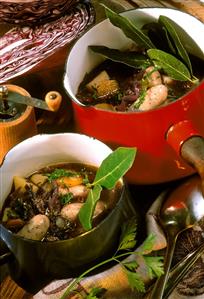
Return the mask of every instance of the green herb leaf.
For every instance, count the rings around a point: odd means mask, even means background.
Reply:
[[[125,64],[131,67],[139,68],[144,69],[150,66],[150,60],[144,55],[136,53],[138,52],[129,51],[125,51],[123,52],[116,49],[111,49],[107,47],[103,46],[89,46],[90,49],[94,52],[98,53],[111,60],[117,62]]]
[[[145,286],[143,281],[142,278],[138,272],[129,271],[126,267],[125,269],[125,273],[126,273],[129,284],[132,290],[136,289],[137,291],[142,292],[144,293],[145,291]]]
[[[85,230],[89,230],[92,228],[92,224],[91,221],[97,201],[99,200],[102,189],[102,188],[100,185],[96,184],[93,189],[90,189],[86,201],[82,207],[79,212],[79,219],[82,225]]]
[[[119,246],[117,251],[122,250],[126,250],[134,248],[136,244],[136,235],[137,225],[135,217],[133,217],[133,218],[123,224],[122,229]]]
[[[144,241],[140,249],[140,253],[144,255],[152,251],[154,245],[155,239],[155,235],[151,234],[150,233]]]
[[[53,172],[49,173],[46,174],[47,178],[48,176],[49,181],[55,180],[61,177],[65,177],[64,176],[68,177],[70,176],[74,176],[78,175],[77,173],[73,171],[69,171],[61,168],[58,169],[57,167]]]
[[[164,33],[165,31],[165,36],[169,47],[169,51],[165,51],[168,52],[169,52],[175,55],[176,53],[176,49],[175,49],[171,39],[171,37],[168,32],[166,28],[164,26],[163,28]]]
[[[62,205],[63,203],[63,205],[68,203],[72,200],[73,196],[74,195],[70,192],[67,193],[67,194],[60,196],[60,201]]]
[[[105,8],[106,15],[109,19],[111,23],[115,26],[120,28],[124,33],[127,37],[131,39],[139,45],[146,48],[146,49],[155,48],[154,44],[151,41],[148,36],[143,33],[142,30],[138,29],[129,19],[123,16],[116,13],[109,8],[102,4]]]
[[[163,26],[157,22],[151,22],[144,24],[141,29],[145,33],[146,33],[155,46],[157,48],[164,51],[168,52],[169,49],[168,42],[166,39],[166,33]]]
[[[135,102],[131,105],[130,109],[139,109],[140,105],[144,102],[146,94],[146,89],[142,90],[141,91],[141,92],[139,96]]]
[[[169,18],[161,15],[159,18],[159,22],[165,27],[172,38],[172,40],[174,43],[179,55],[188,67],[192,77],[193,73],[190,59],[186,50],[183,45],[175,28],[177,26],[179,26],[176,23]]]
[[[136,152],[136,148],[132,148],[120,147],[113,152],[105,159],[103,161],[100,167],[97,171],[94,181],[91,185],[96,185],[98,184],[108,189],[112,189],[115,185],[118,180],[129,170],[133,163],[135,158]]]
[[[96,299],[101,298],[101,297],[106,291],[106,289],[102,288],[95,287],[91,289],[89,293],[86,297],[86,299]]]
[[[163,261],[163,257],[144,256],[144,259],[146,264],[148,268],[148,274],[151,280],[152,279],[155,277],[160,277],[163,273],[164,275]]]
[[[157,49],[148,49],[147,52],[148,56],[152,59],[155,66],[165,70],[163,71],[173,79],[183,81],[190,81],[192,82],[190,73],[187,67],[179,60],[172,55]]]
[[[136,271],[137,267],[138,267],[138,263],[135,261],[131,261],[127,262],[122,262],[122,265],[127,269],[131,271]]]

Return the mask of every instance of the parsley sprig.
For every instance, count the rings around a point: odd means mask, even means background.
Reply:
[[[145,292],[145,285],[143,280],[140,274],[137,270],[139,265],[136,260],[131,261],[123,259],[128,256],[133,255],[143,257],[145,263],[147,267],[147,272],[150,279],[161,276],[164,272],[163,267],[163,257],[157,256],[149,256],[148,254],[152,251],[154,243],[155,237],[154,235],[150,234],[145,240],[138,250],[134,250],[136,243],[136,239],[137,225],[136,220],[137,219],[133,218],[123,224],[121,236],[119,244],[117,249],[114,255],[110,258],[95,265],[84,272],[78,277],[72,281],[60,299],[66,299],[69,294],[75,290],[78,283],[80,283],[83,278],[95,270],[101,267],[114,261],[120,264],[127,276],[128,281],[130,286],[132,290],[136,290],[140,292]],[[93,288],[83,299],[93,299],[102,298],[101,295],[100,288]],[[93,290],[97,290],[96,292]]]
[[[49,178],[48,179],[50,182],[59,178],[64,177],[77,176],[78,174],[77,172],[68,170],[61,168],[56,168],[53,172],[49,173],[48,173],[45,175]]]

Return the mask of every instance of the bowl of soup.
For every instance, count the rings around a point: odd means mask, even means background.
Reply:
[[[95,178],[97,171],[103,160],[111,154],[112,150],[105,144],[95,139],[81,134],[69,133],[64,134],[42,135],[37,135],[20,143],[8,152],[0,169],[1,193],[0,203],[1,207],[1,239],[6,245],[12,254],[9,264],[10,273],[14,280],[25,289],[32,293],[37,292],[52,279],[74,277],[98,261],[112,254],[119,240],[121,225],[129,218],[136,215],[135,210],[127,193],[123,179],[119,179],[114,187],[110,189],[103,188],[92,215],[92,227],[87,229],[79,219],[79,212],[85,202],[90,191],[87,187]]]
[[[113,148],[121,145],[137,147],[138,151],[135,164],[127,174],[128,182],[142,184],[152,184],[171,181],[190,175],[197,169],[191,158],[186,159],[187,154],[181,155],[183,145],[188,145],[194,139],[196,143],[191,153],[199,143],[201,157],[196,155],[194,160],[203,162],[204,158],[204,124],[203,120],[204,110],[204,85],[203,74],[204,44],[200,37],[204,31],[204,24],[191,15],[174,9],[164,8],[141,8],[117,14],[106,8],[107,19],[94,26],[75,43],[68,55],[64,78],[64,86],[67,93],[72,102],[76,127],[79,131],[99,139],[106,143]],[[119,17],[123,17],[122,21]]]

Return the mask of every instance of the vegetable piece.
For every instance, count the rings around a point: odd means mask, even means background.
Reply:
[[[86,83],[86,88],[90,91],[95,91],[96,88],[97,90],[98,85],[100,85],[102,81],[109,80],[110,78],[107,72],[105,70],[101,72],[94,78],[94,79],[87,84]]]
[[[13,232],[14,230],[17,231],[23,227],[25,223],[22,219],[18,218],[14,219],[7,220],[9,221],[6,223],[6,226],[7,228],[12,230]]]
[[[46,234],[50,224],[49,218],[47,216],[40,214],[36,215],[30,219],[28,223],[23,226],[23,228],[16,234],[18,235],[25,238],[35,240],[42,240],[45,235]]]
[[[111,49],[107,47],[103,46],[89,46],[90,49],[94,52],[98,53],[111,60],[117,62],[125,64],[131,67],[139,68],[143,69],[150,65],[150,61],[147,56],[140,54],[137,53],[139,52],[129,51],[125,51],[123,52],[116,49]]]
[[[26,179],[22,177],[16,176],[15,175],[13,179],[14,185],[15,190],[20,189],[22,190],[20,191],[25,191],[25,186],[28,184]]]
[[[102,4],[105,8],[106,16],[108,17],[110,21],[113,25],[118,27],[123,31],[125,35],[134,41],[141,46],[147,48],[145,49],[155,48],[154,44],[151,41],[148,36],[143,33],[142,30],[138,29],[133,22],[129,20],[129,19],[118,14],[113,11],[109,8]]]
[[[7,222],[9,218],[18,218],[18,217],[17,213],[13,210],[12,209],[11,207],[6,207],[8,208],[5,208],[3,213],[2,222]]]
[[[83,177],[79,175],[74,175],[76,176],[62,177],[56,180],[57,184],[60,186],[72,187],[74,186],[81,185],[83,182]]]
[[[14,182],[14,186],[15,190],[20,189],[21,192],[25,192],[26,190],[26,185],[30,186],[32,188],[33,192],[37,192],[38,188],[35,184],[31,184],[33,183],[27,181],[25,178],[18,176],[14,176],[13,181]]]
[[[53,188],[52,182],[51,184],[48,180],[48,182],[45,182],[41,187],[44,191],[49,193]]]
[[[36,185],[40,186],[45,183],[48,178],[47,177],[47,176],[37,173],[33,174],[30,178],[30,181]]]
[[[183,81],[190,81],[192,82],[190,73],[187,67],[179,60],[172,55],[162,51],[158,49],[148,49],[147,52],[148,56],[152,59],[155,66],[163,69],[165,73],[173,79]]]
[[[113,96],[118,94],[120,90],[119,87],[118,82],[115,80],[103,80],[105,81],[101,81],[99,85],[96,87],[97,95],[97,99],[102,99],[102,100],[111,98]]]
[[[99,109],[101,109],[113,111],[115,110],[113,105],[112,104],[104,103],[99,103],[93,106]]]
[[[56,168],[55,170],[54,168],[54,171],[50,173],[47,173],[46,176],[48,177],[49,181],[55,180],[61,177],[65,177],[66,175],[66,177],[73,176],[78,176],[78,174],[74,171],[64,169],[60,168]]]

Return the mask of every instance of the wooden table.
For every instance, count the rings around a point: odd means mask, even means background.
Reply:
[[[38,133],[57,132],[66,132],[75,131],[72,119],[72,109],[70,101],[68,100],[63,87],[63,77],[65,60],[69,51],[70,45],[66,46],[42,62],[41,64],[34,68],[27,74],[12,80],[8,83],[19,85],[25,88],[34,97],[43,98],[48,91],[53,90],[57,90],[62,93],[63,99],[62,105],[58,113],[44,112],[37,112],[38,128]],[[160,7],[164,6],[177,8],[189,12],[201,20],[204,20],[204,7],[200,1],[193,0],[191,1],[181,1],[175,0],[169,1],[157,0],[159,1],[131,0],[104,0],[102,1],[117,12],[138,7],[151,6]],[[0,288],[0,297],[3,299],[25,299],[32,298],[32,295],[28,293],[21,288],[10,278],[6,265],[0,267],[0,279],[1,283]],[[98,22],[104,18],[104,13],[97,0],[93,1],[93,3],[96,9],[96,22]],[[150,192],[150,195],[153,191],[153,198],[158,195],[160,188],[146,187],[146,193]],[[7,31],[9,27],[7,24],[0,24],[0,34]]]

